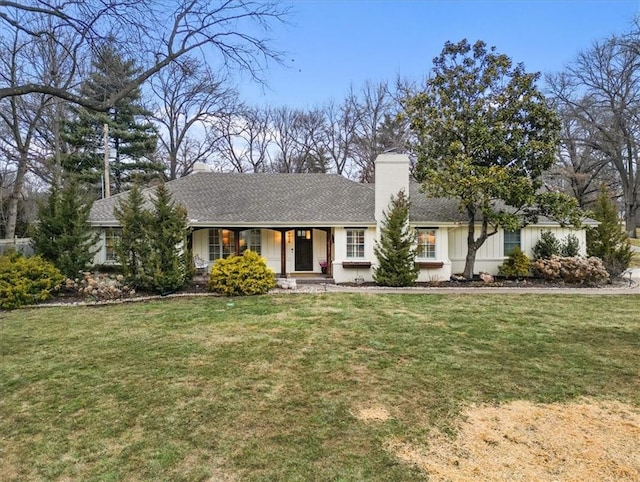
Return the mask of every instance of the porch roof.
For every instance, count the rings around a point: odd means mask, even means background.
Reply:
[[[317,226],[351,223],[356,224],[374,224],[374,185],[357,183],[335,174],[250,174],[198,172],[166,184],[176,202],[186,207],[190,224],[202,226],[208,225],[241,226],[245,225],[270,226],[312,225]],[[91,223],[98,225],[111,225],[117,223],[112,210],[127,193],[121,193],[110,198],[97,201],[94,205],[91,214]],[[148,200],[155,189],[148,188],[143,191]]]

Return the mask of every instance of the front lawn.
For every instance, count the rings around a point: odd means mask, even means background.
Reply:
[[[214,298],[167,300],[103,307],[42,308],[0,313],[0,480],[381,480],[424,480],[427,476],[418,466],[403,462],[389,450],[390,441],[425,445],[434,433],[456,434],[461,410],[468,405],[526,400],[534,402],[564,402],[586,397],[640,406],[640,304],[637,296],[521,295],[381,295],[332,293],[313,295],[276,295],[236,299]],[[385,416],[361,416],[384,408]]]

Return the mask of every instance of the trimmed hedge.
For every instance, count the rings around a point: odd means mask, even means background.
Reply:
[[[59,289],[65,278],[53,264],[37,256],[26,258],[15,252],[7,253],[0,257],[0,308],[11,309],[45,300],[51,297],[52,293]]]
[[[225,259],[220,259],[216,261],[212,267],[208,286],[210,291],[217,292],[228,296],[264,294],[276,286],[275,277],[275,273],[267,267],[266,261],[253,251],[247,250],[241,255],[237,256],[233,255]]]

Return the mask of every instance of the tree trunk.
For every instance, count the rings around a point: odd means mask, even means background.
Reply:
[[[628,237],[633,238],[637,238],[636,229],[640,221],[640,209],[638,209],[639,206],[635,203],[631,203],[627,202],[625,206],[625,230]]]
[[[468,216],[469,216],[468,221],[467,250],[463,275],[465,279],[470,280],[473,278],[473,272],[475,263],[475,259],[478,247],[477,247],[475,239],[475,212],[471,209],[467,208]]]
[[[27,153],[21,152],[14,184],[8,199],[8,206],[7,223],[5,233],[5,239],[13,239],[15,235],[18,213],[18,204],[22,194],[24,184],[24,180],[27,170]]]
[[[473,279],[473,274],[477,249],[474,242],[473,244],[468,244],[468,249],[467,254],[465,260],[465,265],[463,275],[465,279],[469,280]]]

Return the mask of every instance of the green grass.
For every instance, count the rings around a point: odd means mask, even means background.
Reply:
[[[434,429],[454,433],[460,410],[467,403],[493,403],[525,398],[538,402],[566,401],[585,396],[640,404],[640,320],[636,296],[409,295],[323,294],[157,301],[106,307],[29,309],[0,313],[0,480],[163,480],[170,481],[227,480],[424,480],[426,476],[384,450],[391,438],[424,444]],[[384,422],[363,422],[354,416],[358,408],[371,405],[387,407],[393,418]]]

